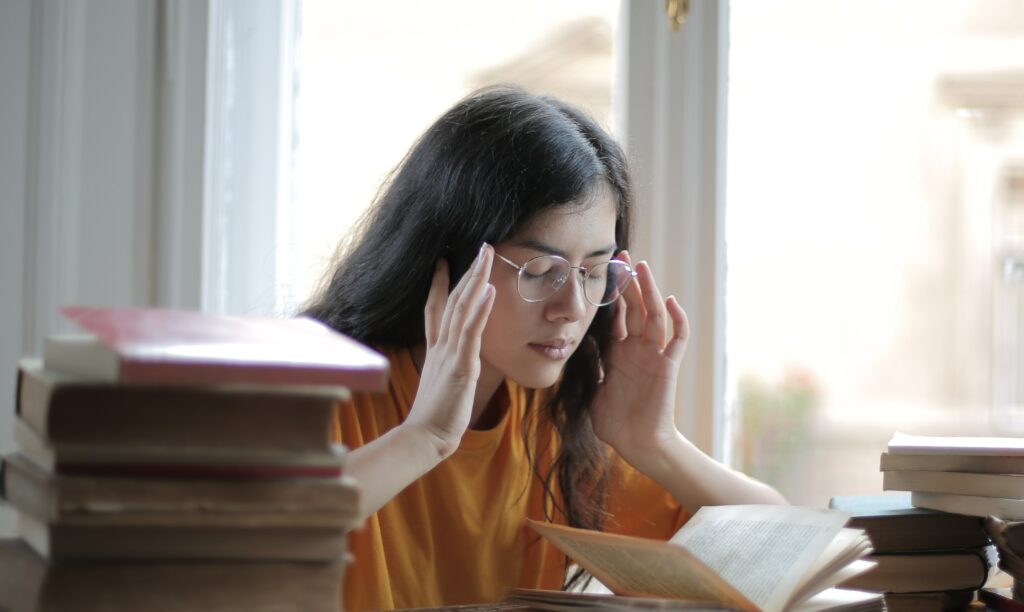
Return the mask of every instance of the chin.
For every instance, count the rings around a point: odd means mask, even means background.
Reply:
[[[555,363],[543,363],[529,362],[512,365],[504,371],[506,377],[512,380],[518,385],[528,389],[543,389],[551,387],[559,381],[564,369],[565,361]]]

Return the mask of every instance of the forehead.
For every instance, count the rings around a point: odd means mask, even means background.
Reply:
[[[617,205],[614,197],[608,189],[599,189],[585,201],[547,209],[536,214],[528,222],[513,238],[512,242],[519,240],[531,240],[568,250],[572,247],[585,248],[596,245],[614,244],[617,213]]]

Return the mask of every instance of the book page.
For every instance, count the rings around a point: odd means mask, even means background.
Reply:
[[[857,560],[871,552],[871,543],[864,530],[843,527],[809,569],[803,580],[788,601],[787,608],[794,603],[806,600],[816,593],[840,583],[846,578],[855,575],[846,571],[861,561]],[[861,566],[860,573],[868,570],[872,564],[865,561],[869,567]]]
[[[746,610],[757,610],[754,605],[681,547],[667,545],[663,542],[570,528],[558,525],[529,521],[530,525],[617,594],[621,595],[648,596],[719,603]]]
[[[706,506],[700,509],[670,541],[684,547],[759,607],[765,610],[782,610],[790,596],[849,518],[847,513],[830,510],[789,506],[743,505],[739,506]]]

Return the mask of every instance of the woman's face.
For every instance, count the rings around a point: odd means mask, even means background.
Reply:
[[[557,382],[565,363],[578,347],[597,312],[597,307],[586,300],[579,279],[579,271],[574,270],[569,282],[544,301],[531,303],[521,299],[517,289],[517,269],[495,257],[490,280],[496,290],[493,308],[483,333],[481,355],[484,372],[509,378],[526,388],[546,388]],[[585,206],[569,206],[549,209],[536,215],[523,230],[510,239],[495,245],[495,252],[518,265],[540,255],[558,255],[569,261],[571,265],[588,267],[609,260],[615,253],[616,204],[609,189],[599,189]]]

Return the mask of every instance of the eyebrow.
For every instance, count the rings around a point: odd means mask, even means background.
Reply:
[[[536,240],[530,239],[525,239],[514,242],[512,246],[526,248],[538,251],[547,254],[560,256],[567,259],[567,254],[561,250]],[[604,255],[610,255],[615,252],[616,246],[614,243],[608,245],[585,254],[584,259]]]

